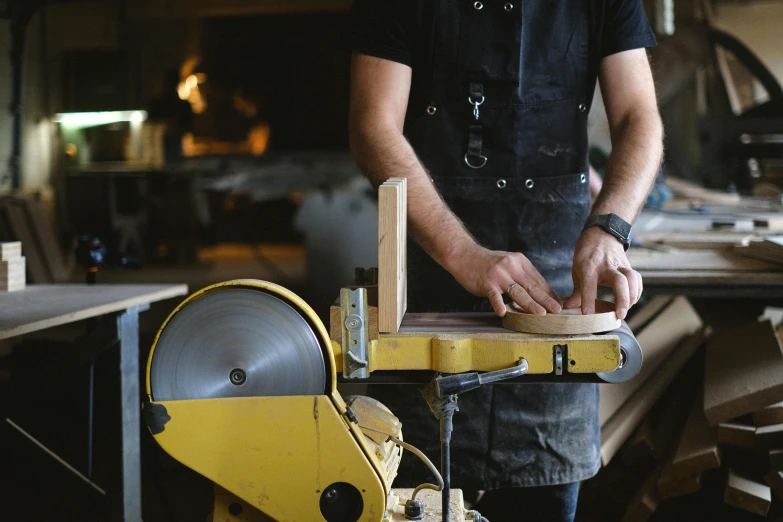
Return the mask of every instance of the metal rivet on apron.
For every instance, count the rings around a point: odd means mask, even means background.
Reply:
[[[426,110],[428,115],[435,115],[437,111],[437,107],[431,105],[429,106],[428,106]]]
[[[514,4],[510,2],[508,2],[504,4],[504,10],[508,12],[512,11],[514,8]]]
[[[580,103],[582,104],[579,104],[578,108],[580,112],[585,112],[586,110],[586,105],[584,103]]]
[[[580,181],[581,183],[585,183],[586,182],[586,178],[585,174],[581,174],[580,177]]]
[[[473,5],[476,10],[481,10],[483,7],[484,6],[482,2],[478,1],[476,1]]]
[[[526,188],[531,189],[532,189],[534,185],[534,181],[531,179],[527,179],[525,182],[525,184]]]
[[[501,189],[505,188],[507,185],[507,181],[504,179],[498,179],[496,183],[497,187]]]

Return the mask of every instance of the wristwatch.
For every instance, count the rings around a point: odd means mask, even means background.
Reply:
[[[583,230],[594,226],[598,226],[621,242],[626,252],[630,246],[631,242],[632,226],[620,217],[614,214],[606,214],[604,215],[591,216],[587,220]]]

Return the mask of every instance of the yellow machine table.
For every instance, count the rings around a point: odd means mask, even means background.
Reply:
[[[392,485],[404,447],[414,452],[405,458],[426,458],[403,441],[400,421],[381,404],[367,397],[342,397],[337,390],[338,375],[372,381],[437,372],[459,375],[459,382],[482,383],[523,373],[558,380],[613,380],[612,375],[637,373],[641,358],[621,341],[624,335],[541,337],[482,327],[455,328],[428,317],[426,325],[412,324],[397,334],[368,338],[365,317],[359,314],[360,329],[349,330],[341,341],[333,341],[310,306],[293,293],[275,284],[253,280],[235,280],[211,286],[191,295],[170,315],[158,333],[148,361],[146,377],[148,400],[142,405],[148,428],[161,447],[176,459],[215,483],[214,521],[387,522],[406,520],[406,505],[413,495],[428,506],[438,504],[439,492],[426,490],[393,490]],[[463,510],[459,490],[451,491],[452,522],[473,521],[474,514]],[[426,508],[421,521],[441,521],[441,511]]]

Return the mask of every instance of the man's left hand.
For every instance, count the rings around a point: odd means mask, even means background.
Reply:
[[[594,314],[598,285],[612,287],[615,295],[616,313],[621,320],[626,317],[628,309],[639,301],[642,291],[642,276],[631,267],[622,244],[615,238],[599,227],[590,227],[582,233],[576,245],[572,273],[574,285],[574,293],[564,302],[564,308],[575,308],[581,305],[582,313],[586,315]]]

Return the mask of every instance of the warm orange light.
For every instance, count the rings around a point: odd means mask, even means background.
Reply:
[[[251,154],[258,156],[263,155],[267,148],[271,131],[269,125],[265,123],[262,123],[252,128],[249,133],[248,140]]]

